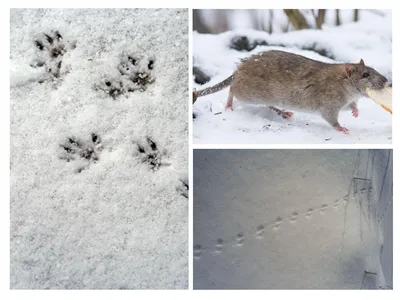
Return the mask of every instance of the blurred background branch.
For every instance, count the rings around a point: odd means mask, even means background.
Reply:
[[[325,19],[326,9],[319,9],[318,12],[317,16],[315,16],[316,21],[316,25],[317,29],[322,29],[322,25],[324,24]],[[314,13],[314,10],[313,11]]]
[[[290,22],[296,30],[306,29],[310,28],[303,14],[297,9],[284,9],[284,11]]]

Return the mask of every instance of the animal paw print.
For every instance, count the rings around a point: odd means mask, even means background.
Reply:
[[[78,160],[82,160],[85,162],[85,166],[82,167],[77,170],[78,173],[89,166],[92,163],[96,163],[99,159],[99,155],[102,149],[102,145],[100,137],[96,134],[92,133],[89,141],[84,141],[77,139],[73,137],[69,137],[64,143],[60,145],[62,152],[60,159],[65,160],[68,162]]]
[[[153,59],[148,60],[135,58],[134,56],[128,55],[122,58],[120,63],[117,68],[120,74],[119,78],[113,79],[107,79],[98,86],[97,88],[105,92],[111,96],[115,100],[119,96],[124,94],[128,92],[132,92],[137,91],[144,92],[149,84],[152,84],[155,80],[154,75],[153,77],[154,61]]]
[[[156,171],[162,166],[166,166],[167,164],[162,161],[165,154],[165,152],[162,153],[159,149],[156,143],[149,137],[148,138],[147,136],[145,144],[137,143],[137,149],[142,162],[148,164],[150,167],[152,171]]]
[[[37,68],[45,66],[48,73],[57,78],[61,76],[62,59],[65,53],[70,49],[75,49],[75,43],[71,43],[64,40],[63,36],[57,31],[54,31],[49,33],[44,33],[37,39],[33,42],[38,50],[38,56],[36,60],[31,63],[31,67]]]
[[[188,180],[186,179],[182,179],[180,180],[181,184],[181,185],[177,187],[177,191],[183,196],[187,199],[188,197],[188,188],[189,190]]]
[[[203,250],[201,245],[195,245],[194,248],[193,252],[193,256],[195,259],[199,259],[202,255]]]

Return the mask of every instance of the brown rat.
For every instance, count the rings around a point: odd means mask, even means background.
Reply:
[[[330,64],[314,60],[295,54],[287,52],[273,50],[260,53],[242,60],[237,69],[232,75],[223,81],[211,87],[198,91],[194,91],[193,96],[194,101],[199,97],[214,93],[230,86],[226,108],[232,108],[233,97],[246,102],[267,105],[285,119],[290,118],[294,113],[285,111],[281,108],[288,108],[298,110],[314,111],[320,113],[323,118],[338,131],[348,133],[348,129],[341,126],[338,121],[339,112],[343,109],[351,109],[354,117],[358,116],[357,100],[363,96],[367,97],[366,88],[375,89],[384,89],[387,79],[372,68],[365,65],[362,58],[358,64]]]

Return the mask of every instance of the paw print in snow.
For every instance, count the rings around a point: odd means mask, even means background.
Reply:
[[[64,40],[63,36],[57,31],[54,31],[50,33],[44,33],[37,39],[33,42],[38,50],[38,56],[36,60],[31,63],[31,67],[37,68],[45,66],[48,73],[57,78],[60,77],[64,54],[69,50],[75,48],[75,43],[71,43]]]
[[[115,99],[119,96],[129,92],[139,91],[144,92],[149,84],[153,83],[155,79],[153,75],[154,64],[154,60],[137,59],[133,56],[128,55],[128,56],[122,58],[119,65],[117,67],[120,75],[116,78],[108,78],[98,85],[97,88],[105,92]]]
[[[180,183],[181,183],[177,188],[177,190],[180,194],[181,195],[185,197],[186,198],[188,198],[188,188],[189,190],[188,180],[186,179],[180,179]]]
[[[146,139],[146,143],[145,144],[137,143],[137,148],[139,156],[140,157],[142,162],[147,164],[150,166],[151,170],[155,171],[159,169],[161,166],[165,166],[169,165],[168,163],[164,163],[163,161],[163,157],[165,154],[165,150],[162,154],[157,145],[151,138],[147,137]]]
[[[68,162],[77,160],[81,160],[85,162],[85,166],[78,169],[78,173],[89,166],[92,163],[96,163],[99,159],[99,155],[103,147],[101,141],[100,137],[96,134],[92,133],[90,141],[84,141],[77,139],[73,137],[69,137],[64,143],[60,145],[62,152],[59,158]]]

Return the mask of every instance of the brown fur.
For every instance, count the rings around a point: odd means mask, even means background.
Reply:
[[[231,86],[227,106],[231,106],[233,97],[246,102],[263,104],[272,107],[276,105],[282,108],[319,112],[326,121],[338,130],[347,132],[347,128],[342,128],[338,121],[339,110],[351,108],[358,115],[356,103],[361,96],[366,96],[366,88],[379,89],[384,88],[387,79],[372,68],[365,66],[362,59],[359,64],[330,64],[317,61],[291,53],[273,50],[254,55],[242,61],[232,76],[227,80],[207,89],[207,93],[203,90],[195,93],[199,97],[214,91],[218,91],[225,87]],[[363,77],[366,72],[369,77]]]

